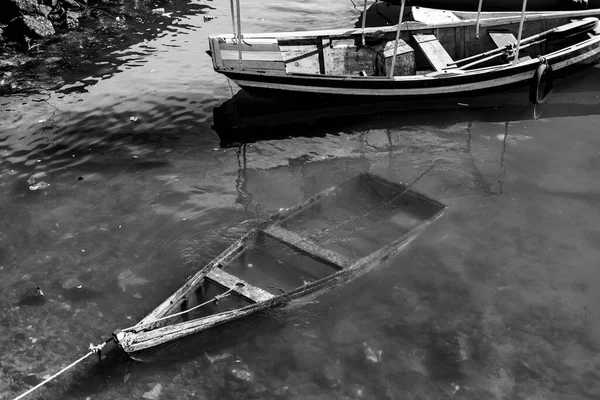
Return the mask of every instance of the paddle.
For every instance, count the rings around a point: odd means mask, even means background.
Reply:
[[[556,37],[562,37],[575,31],[579,33],[594,29],[598,23],[598,19],[592,17],[572,22],[549,30],[526,38],[521,41],[521,46],[530,44],[531,45],[538,41],[550,40]],[[514,43],[512,43],[505,46],[459,60],[449,65],[457,65],[467,63],[470,67],[474,61],[484,58],[487,60],[489,56],[497,56],[503,54],[501,53],[510,52],[513,48]]]

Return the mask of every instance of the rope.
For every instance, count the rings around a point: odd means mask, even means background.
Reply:
[[[246,286],[242,283],[238,281],[235,285],[225,292],[219,295],[217,295],[213,298],[203,303],[197,305],[189,309],[187,309],[177,313],[168,315],[161,318],[156,319],[145,324],[140,325],[136,325],[120,330],[123,332],[135,329],[139,329],[142,327],[153,324],[157,322],[188,313],[199,308],[214,302],[218,302],[219,300],[229,296],[235,288]]]
[[[31,388],[22,394],[12,400],[19,400],[23,398],[34,391],[52,380],[84,360],[88,357],[93,354],[97,354],[101,351],[105,344],[109,342],[112,338],[107,340],[103,343],[95,346],[92,344],[89,345],[90,352],[83,356],[77,360],[37,385]]]

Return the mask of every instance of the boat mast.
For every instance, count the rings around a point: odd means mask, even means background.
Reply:
[[[237,18],[237,33],[238,49],[238,53],[240,69],[243,69],[242,54],[242,39],[243,37],[241,33],[241,14],[240,10],[241,8],[240,4],[240,0],[236,0]]]
[[[522,33],[523,30],[526,13],[527,0],[523,0],[522,12],[519,29],[518,34],[517,44],[515,54],[515,58],[513,61],[513,65],[516,65],[519,61],[519,53],[521,45]]]
[[[402,0],[401,3],[401,7],[399,16],[398,20],[398,24],[397,28],[395,41],[391,68],[388,75],[390,79],[392,79],[394,75],[395,66],[398,47],[400,36],[401,27],[406,0]]]
[[[364,31],[366,27],[367,6],[367,1],[369,0],[364,0],[364,5],[362,19],[362,44],[364,47],[365,43],[365,35]]]
[[[476,38],[479,39],[480,35],[480,19],[482,8],[482,6],[483,0],[479,0],[478,11],[477,15],[476,30]]]

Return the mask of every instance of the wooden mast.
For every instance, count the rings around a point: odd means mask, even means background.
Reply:
[[[243,36],[241,33],[241,14],[240,10],[241,8],[240,4],[240,0],[236,0],[237,16],[237,29],[238,49],[238,53],[240,69],[243,69],[242,52],[242,42]]]
[[[483,0],[479,0],[478,11],[477,15],[476,30],[476,38],[479,39],[480,35],[480,19],[482,8],[482,6]]]
[[[366,25],[367,7],[367,0],[364,0],[364,5],[362,19],[362,45],[365,45],[365,32],[364,32]]]
[[[390,79],[392,79],[394,75],[395,66],[398,47],[400,36],[401,27],[406,0],[402,0],[401,3],[401,7],[399,16],[398,21],[398,25],[396,33],[396,37],[395,39],[393,55],[391,68],[388,75]]]
[[[525,17],[526,13],[527,0],[523,0],[522,12],[518,34],[517,45],[516,44],[515,58],[513,61],[513,65],[516,65],[519,61],[519,53],[521,45],[522,34],[523,30]]]

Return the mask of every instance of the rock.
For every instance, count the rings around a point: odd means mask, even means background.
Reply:
[[[9,36],[15,38],[19,39],[25,36],[33,38],[44,38],[53,35],[55,32],[51,22],[42,15],[23,15],[12,20],[7,28]],[[44,183],[40,181],[37,185]]]
[[[448,378],[458,378],[464,376],[461,366],[464,362],[471,359],[473,351],[473,347],[471,342],[467,335],[461,332],[452,330],[444,331],[436,331],[432,332],[431,343],[434,373],[439,376],[444,376]]]
[[[338,359],[336,363],[327,364],[322,368],[323,375],[323,379],[326,385],[331,388],[338,388],[341,386],[343,378],[343,369]]]
[[[375,351],[365,342],[362,343],[363,349],[363,353],[365,358],[365,362],[368,364],[377,364],[381,362],[382,358],[382,351],[380,350]]]
[[[79,25],[79,18],[81,18],[82,14],[81,12],[67,11],[66,14],[66,22],[67,28],[72,30],[73,29],[77,28]]]
[[[19,300],[17,304],[20,306],[38,306],[44,304],[46,301],[45,294],[39,286],[35,288],[29,288],[25,289]]]
[[[80,9],[84,7],[80,4],[80,3],[75,0],[61,0],[61,2],[64,8],[69,9]]]
[[[280,397],[289,398],[290,396],[294,396],[298,395],[298,394],[297,390],[293,387],[289,386],[283,386],[283,387],[276,389],[273,393],[275,396]]]
[[[3,10],[0,14],[0,23],[5,23],[10,22],[14,18],[24,15],[43,15],[36,0],[0,0],[0,10]]]
[[[160,384],[155,384],[155,386],[150,391],[146,392],[142,395],[142,398],[150,400],[157,400],[159,397],[162,390],[162,385]]]
[[[52,7],[47,5],[41,4],[39,6],[41,14],[46,17],[52,12]]]
[[[348,395],[353,398],[365,398],[366,396],[366,391],[364,386],[357,384],[352,384],[348,386]]]
[[[62,282],[61,287],[66,290],[69,290],[83,287],[83,283],[76,278],[69,278]]]
[[[255,380],[255,374],[249,369],[247,365],[239,363],[237,363],[229,368],[226,379],[229,389],[235,391],[244,391],[249,389],[253,384]]]

